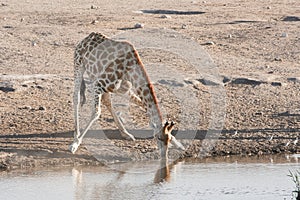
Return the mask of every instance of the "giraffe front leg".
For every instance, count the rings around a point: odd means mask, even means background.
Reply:
[[[100,117],[101,113],[101,100],[102,94],[98,94],[98,98],[94,100],[98,104],[96,110],[94,106],[95,104],[91,105],[93,106],[92,108],[93,112],[91,116],[91,118],[88,124],[81,135],[79,137],[79,135],[75,138],[74,139],[73,143],[70,145],[69,150],[73,153],[75,153],[82,142],[83,138],[86,134],[94,122]]]

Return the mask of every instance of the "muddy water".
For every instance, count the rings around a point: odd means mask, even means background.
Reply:
[[[294,171],[300,169],[300,155],[292,155],[288,156],[267,157],[259,158],[247,158],[235,157],[211,159],[176,161],[168,161],[168,163],[158,161],[116,164],[104,167],[76,167],[72,168],[11,172],[2,172],[0,179],[0,199],[81,199],[206,199],[244,199],[273,199],[291,199],[294,187],[293,183],[287,175],[290,170]]]

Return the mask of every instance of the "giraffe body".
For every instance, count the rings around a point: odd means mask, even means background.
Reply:
[[[132,101],[138,105],[145,108],[150,118],[150,123],[154,129],[155,136],[158,138],[169,138],[174,137],[173,141],[177,142],[174,136],[166,137],[163,132],[162,117],[154,90],[153,86],[139,57],[138,53],[130,43],[122,41],[117,41],[110,39],[99,33],[91,33],[78,44],[75,51],[74,60],[74,81],[75,86],[73,99],[74,103],[75,126],[74,141],[70,146],[71,152],[75,153],[81,143],[84,136],[95,121],[100,117],[101,111],[101,101],[109,109],[121,133],[125,138],[135,140],[134,136],[128,133],[119,117],[116,114],[112,106],[110,94],[115,93],[123,94],[128,93]],[[93,99],[92,116],[87,126],[80,134],[79,123],[79,112],[80,104],[83,105],[86,101],[85,94],[86,86],[82,75],[86,72],[92,84]],[[158,140],[158,147],[164,147],[172,140],[168,139],[169,142]],[[161,148],[161,155],[166,156],[167,148]],[[183,149],[183,146],[178,145]]]

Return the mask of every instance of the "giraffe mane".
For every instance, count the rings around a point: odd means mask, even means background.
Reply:
[[[153,84],[152,84],[148,75],[145,68],[143,63],[142,62],[138,53],[134,47],[134,55],[147,81],[149,87],[150,93],[152,97],[155,104],[156,108],[157,109],[160,120],[162,121],[162,115],[160,110],[158,101],[154,88]]]

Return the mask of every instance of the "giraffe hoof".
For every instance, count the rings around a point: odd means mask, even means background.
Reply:
[[[79,141],[75,141],[69,146],[69,150],[74,154],[77,150],[80,144],[80,142]]]

